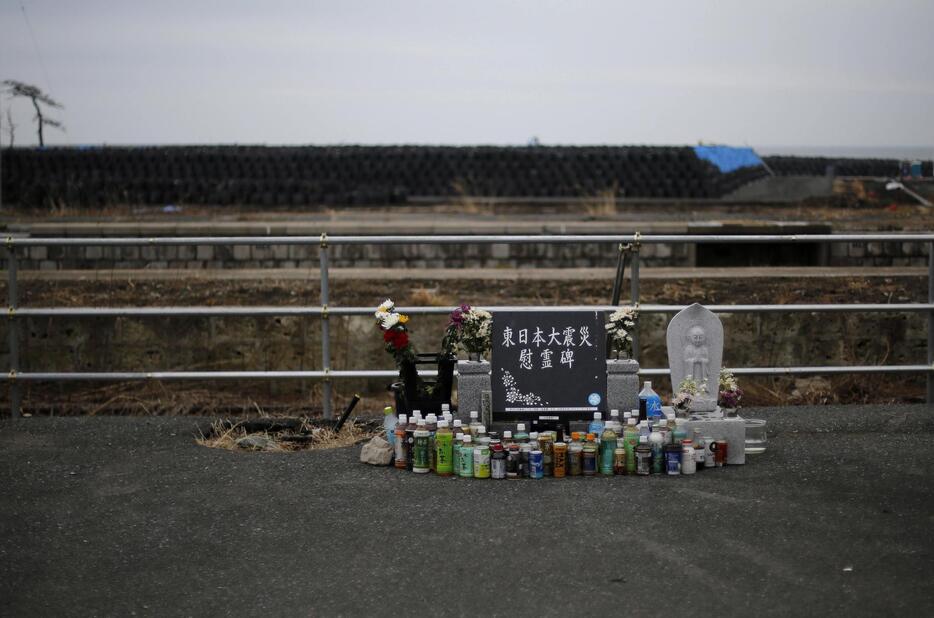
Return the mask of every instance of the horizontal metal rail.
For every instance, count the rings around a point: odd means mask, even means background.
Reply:
[[[128,237],[94,237],[54,238],[8,236],[5,242],[10,247],[53,246],[119,246],[244,245],[370,245],[405,244],[518,244],[535,243],[558,244],[595,243],[741,243],[760,243],[875,242],[897,241],[904,242],[934,242],[934,233],[878,234],[769,234],[747,235],[713,234],[681,234],[659,235],[634,233],[623,235],[435,235],[331,236],[324,234],[316,236],[272,236]]]
[[[375,312],[373,307],[265,306],[168,306],[164,307],[117,307],[27,308],[9,309],[9,314],[21,317],[214,317],[319,316],[323,315],[340,316],[370,315]],[[890,312],[894,313],[934,311],[934,303],[868,303],[864,304],[711,305],[704,306],[716,313],[791,313]],[[489,311],[523,311],[546,312],[577,311],[597,311],[612,312],[620,307],[612,305],[577,305],[540,307],[516,306],[476,306]],[[456,307],[397,307],[401,313],[416,315],[447,315]],[[649,304],[637,306],[638,312],[646,314],[663,314],[676,313],[686,308],[686,305],[666,305]]]
[[[323,378],[338,379],[393,378],[399,375],[397,370],[332,370],[326,371],[207,371],[123,372],[29,372],[10,374],[0,374],[0,379],[7,381],[114,381],[177,380],[235,380],[258,379],[319,379]],[[836,374],[925,373],[934,372],[934,365],[890,365],[884,366],[748,367],[731,369],[735,375],[781,375]],[[641,368],[639,374],[646,376],[669,376],[670,370],[666,368]],[[435,376],[437,371],[420,371],[420,375]]]
[[[330,416],[330,384],[333,379],[397,378],[396,370],[331,370],[327,326],[329,317],[343,315],[372,315],[374,307],[330,307],[327,291],[329,247],[335,245],[464,245],[541,243],[546,244],[579,244],[619,243],[621,250],[628,242],[634,250],[632,269],[632,301],[642,314],[672,314],[684,309],[686,305],[639,304],[638,248],[640,244],[675,243],[701,244],[810,243],[925,242],[928,249],[928,303],[807,304],[758,304],[712,305],[707,307],[716,313],[766,313],[901,312],[926,314],[928,331],[927,364],[875,366],[830,366],[746,367],[732,369],[736,375],[768,375],[922,373],[927,375],[928,401],[934,402],[934,233],[800,234],[635,234],[592,235],[455,235],[329,236],[325,233],[313,236],[78,237],[66,238],[11,236],[6,237],[8,313],[11,322],[9,372],[0,376],[10,384],[12,415],[18,415],[23,382],[60,381],[228,380],[269,379],[321,379],[324,384],[323,410],[326,417]],[[319,306],[68,307],[18,308],[16,248],[21,247],[82,246],[179,246],[183,245],[231,246],[236,245],[318,245],[321,253],[321,297]],[[323,322],[322,369],[310,371],[19,372],[19,319],[31,317],[173,317],[318,316]],[[617,305],[579,305],[544,307],[487,306],[482,308],[492,311],[564,311],[571,310],[614,311]],[[454,307],[398,307],[401,312],[413,314],[448,314]],[[666,368],[643,368],[639,373],[644,376],[664,376],[670,373]]]

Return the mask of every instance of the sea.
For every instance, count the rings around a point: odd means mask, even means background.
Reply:
[[[925,160],[934,160],[934,145],[928,146],[753,146],[754,150],[761,156],[773,156],[777,155],[811,157],[837,157],[912,160],[916,159]]]

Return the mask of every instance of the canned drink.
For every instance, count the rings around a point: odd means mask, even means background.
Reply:
[[[716,440],[711,448],[714,449],[715,455],[715,463],[716,467],[721,467],[725,465],[728,457],[728,442],[724,440]]]
[[[553,476],[556,478],[563,478],[566,474],[567,454],[568,448],[567,444],[562,442],[556,442],[553,447]]]
[[[626,452],[624,447],[619,447],[614,450],[613,459],[613,469],[615,475],[626,475]]]
[[[543,462],[543,454],[541,450],[535,450],[530,452],[529,461],[530,478],[535,479],[540,479],[544,477]]]
[[[716,456],[713,437],[704,436],[703,441],[705,445],[705,457],[704,468],[712,468],[716,466]]]

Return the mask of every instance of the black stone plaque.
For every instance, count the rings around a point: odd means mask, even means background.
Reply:
[[[557,420],[591,415],[595,411],[605,411],[607,386],[605,340],[605,317],[603,312],[590,311],[549,312],[533,311],[501,311],[493,313],[492,353],[493,414],[510,418],[534,417],[539,419],[544,414]]]

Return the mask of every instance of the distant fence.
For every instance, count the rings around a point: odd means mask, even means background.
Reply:
[[[7,238],[9,370],[3,377],[11,386],[11,415],[20,415],[23,382],[60,381],[315,379],[323,382],[323,411],[326,418],[332,417],[332,381],[336,379],[396,377],[396,371],[367,369],[331,370],[330,316],[371,315],[374,307],[331,307],[329,287],[329,246],[341,244],[365,245],[460,244],[543,244],[612,243],[631,255],[630,301],[642,313],[672,314],[684,309],[682,305],[640,304],[639,248],[645,243],[854,243],[895,241],[928,243],[928,297],[926,303],[862,304],[778,304],[712,305],[707,308],[719,313],[913,312],[927,314],[927,364],[895,365],[740,367],[733,369],[737,375],[773,375],[883,373],[925,373],[927,378],[927,402],[934,402],[934,234],[746,235],[635,235],[481,235],[387,236],[308,236],[113,238]],[[18,248],[38,246],[87,246],[231,245],[310,245],[319,247],[320,279],[320,306],[66,307],[20,307],[18,288]],[[20,372],[20,321],[32,317],[196,317],[224,316],[317,316],[322,320],[322,369],[311,371],[164,371],[106,372]],[[611,311],[618,307],[611,305],[524,307],[484,306],[488,311],[511,310],[561,311],[575,309]],[[447,314],[453,307],[399,307],[405,314]],[[642,368],[639,373],[646,376],[668,375],[667,368]],[[638,331],[634,338],[634,356],[639,357]]]

